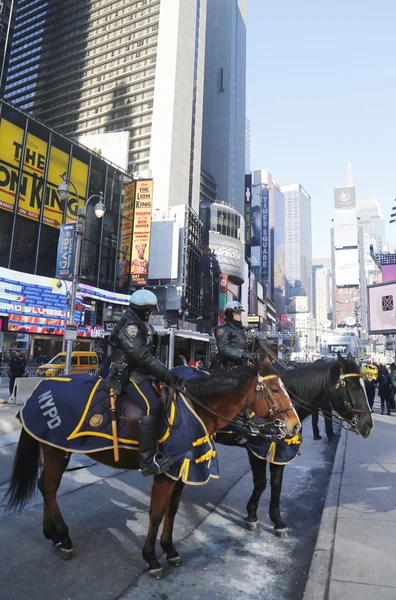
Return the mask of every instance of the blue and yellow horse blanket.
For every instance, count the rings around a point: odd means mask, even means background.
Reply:
[[[257,436],[248,436],[247,441],[243,446],[247,448],[250,452],[260,459],[274,464],[285,465],[289,463],[298,455],[302,441],[302,436],[299,434],[291,438],[285,438],[281,440],[273,441]],[[236,440],[241,432],[231,424],[226,426],[216,434],[216,442],[226,445],[241,445]],[[180,366],[173,369],[179,376],[187,381],[201,377],[211,375],[211,370],[204,368],[200,368],[188,366]],[[261,425],[263,421],[255,415],[252,419],[257,425]]]
[[[27,432],[41,442],[73,453],[92,453],[113,449],[109,395],[101,378],[84,374],[58,378],[42,379],[20,412],[21,423]],[[187,484],[200,485],[207,483],[211,477],[218,478],[218,466],[215,447],[202,421],[182,394],[176,394],[170,403],[168,418],[164,423],[159,435],[159,448],[166,456],[174,459],[174,463],[166,474],[173,479],[182,481]],[[118,442],[120,449],[139,450],[138,439],[131,439],[127,430],[126,400],[124,395],[117,399],[118,425]]]

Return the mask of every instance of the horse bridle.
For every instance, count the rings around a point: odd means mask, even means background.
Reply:
[[[357,419],[356,414],[371,414],[367,411],[361,410],[353,407],[348,397],[346,389],[347,382],[344,380],[350,377],[362,377],[361,373],[348,373],[346,374],[341,374],[335,388],[334,392],[339,390],[341,388],[345,388],[345,393],[343,399],[343,403],[345,408],[354,414],[351,420],[340,416],[339,419],[346,422],[351,425],[352,431],[356,432],[357,424]],[[331,396],[330,398],[330,404],[331,402]]]
[[[280,409],[276,403],[270,399],[270,395],[268,391],[268,387],[265,381],[272,379],[280,379],[279,375],[275,374],[264,376],[258,375],[256,389],[256,396],[253,404],[253,408],[258,400],[259,392],[263,392],[264,400],[268,409],[269,416],[272,420],[272,424],[279,430],[278,439],[282,439],[287,436],[287,432],[285,428],[286,424],[286,420],[284,419],[283,414],[295,409],[292,405],[288,408]],[[269,424],[265,424],[264,427],[268,425]]]
[[[272,379],[279,379],[279,375],[274,375],[263,376],[257,375],[256,395],[252,407],[252,411],[258,399],[260,392],[263,392],[268,411],[272,422],[263,424],[263,426],[273,425],[279,430],[279,434],[264,434],[260,432],[255,432],[248,427],[244,427],[240,426],[232,420],[226,418],[215,412],[202,402],[183,389],[176,385],[172,386],[181,393],[193,403],[198,405],[206,411],[245,434],[252,435],[270,440],[277,439],[282,439],[286,437],[287,433],[285,428],[286,422],[282,415],[287,412],[294,409],[292,406],[285,409],[280,409],[275,402],[270,401],[269,395],[265,381]]]

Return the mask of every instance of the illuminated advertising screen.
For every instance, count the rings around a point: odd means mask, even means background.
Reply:
[[[369,334],[391,334],[396,333],[396,281],[392,282],[379,284],[368,287],[368,312]]]

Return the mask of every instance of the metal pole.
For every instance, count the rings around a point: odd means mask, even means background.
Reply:
[[[70,297],[70,306],[68,324],[75,325],[75,311],[76,297],[78,281],[78,277],[81,254],[81,249],[84,227],[85,213],[79,209],[78,210],[76,229],[76,238],[75,259],[73,267],[73,276]],[[73,340],[68,339],[66,342],[66,374],[70,374],[71,370],[71,364]]]
[[[174,364],[174,358],[175,338],[175,331],[172,327],[169,331],[169,340],[168,361],[168,367],[169,369],[173,368]]]

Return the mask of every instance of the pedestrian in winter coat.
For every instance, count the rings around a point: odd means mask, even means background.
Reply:
[[[387,415],[390,415],[391,391],[391,386],[390,375],[388,370],[383,364],[379,370],[379,379],[378,377],[379,385],[379,394],[381,401],[381,414],[384,414],[385,403],[386,404],[387,410]]]
[[[11,395],[14,389],[15,379],[24,375],[26,366],[26,360],[22,354],[20,350],[16,350],[16,352],[11,359],[9,363],[9,369],[10,367],[9,376],[9,389]]]

